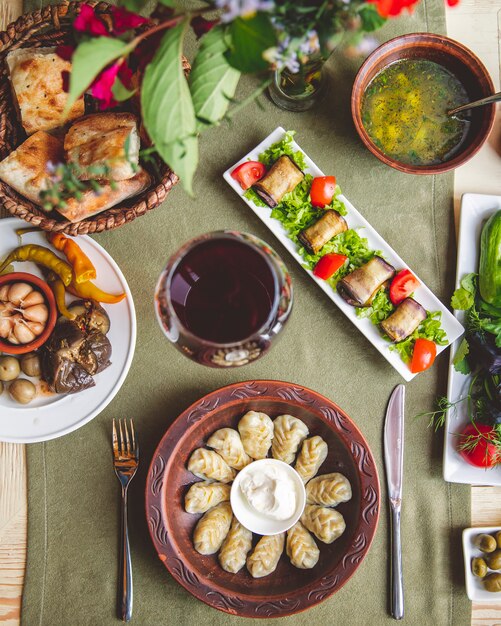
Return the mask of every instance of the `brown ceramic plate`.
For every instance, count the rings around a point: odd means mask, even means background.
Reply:
[[[257,618],[281,617],[297,613],[317,604],[336,592],[349,580],[359,566],[369,549],[376,530],[379,514],[380,492],[378,475],[374,459],[367,443],[350,418],[332,401],[309,389],[291,383],[264,380],[233,384],[210,393],[184,411],[166,432],[154,453],[147,477],[146,494],[146,513],[151,536],[159,557],[174,578],[193,595],[210,606],[231,614]],[[198,479],[186,469],[187,460],[194,449],[203,445],[211,433],[222,427],[234,427],[247,410],[263,411],[273,418],[284,413],[292,414],[307,423],[311,435],[321,435],[329,446],[329,455],[319,470],[320,474],[338,471],[346,475],[352,485],[353,499],[337,507],[346,520],[346,530],[338,540],[329,545],[319,542],[320,560],[312,570],[300,570],[292,566],[284,553],[275,572],[261,579],[253,579],[244,567],[238,574],[229,574],[220,567],[216,556],[202,556],[195,551],[192,542],[192,533],[200,516],[184,512],[184,496],[189,486]]]
[[[412,174],[437,174],[452,170],[463,164],[476,154],[486,140],[494,124],[495,112],[495,103],[472,110],[470,128],[464,142],[450,160],[434,165],[420,166],[403,163],[387,155],[374,144],[363,125],[361,111],[365,91],[374,77],[385,68],[396,61],[404,59],[426,59],[443,66],[458,78],[465,88],[471,101],[494,94],[494,85],[486,68],[473,52],[458,42],[441,35],[430,33],[412,33],[397,37],[383,44],[368,57],[361,67],[354,81],[351,100],[352,115],[356,129],[365,146],[381,161],[398,170]]]

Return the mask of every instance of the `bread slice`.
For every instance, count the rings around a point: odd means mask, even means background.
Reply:
[[[65,136],[64,145],[67,161],[76,164],[81,173],[79,177],[83,180],[97,177],[94,169],[108,167],[106,178],[118,181],[134,177],[138,167],[140,142],[137,127],[136,117],[130,113],[117,113],[110,112],[89,115],[79,120],[72,125]]]
[[[115,183],[117,188],[113,189],[110,184],[104,184],[98,193],[91,190],[84,192],[82,200],[68,199],[66,207],[57,209],[62,216],[71,222],[77,222],[90,217],[111,207],[127,199],[140,193],[150,185],[151,181],[150,175],[145,170],[141,169],[132,178]]]
[[[46,189],[48,176],[47,167],[47,162],[60,163],[64,158],[63,141],[43,131],[38,131],[27,139],[15,150],[8,155],[0,164],[0,179],[8,184],[21,194],[37,204],[42,204],[39,195],[41,191]]]
[[[48,173],[47,168],[48,162],[57,163],[63,162],[64,158],[63,141],[43,131],[38,131],[28,138],[22,144],[0,163],[0,179],[14,188],[17,192],[26,197],[34,203],[40,205],[40,192],[47,188]],[[128,198],[140,193],[150,185],[152,177],[142,168],[130,179],[115,183],[115,189],[108,183],[104,183],[98,193],[88,190],[83,193],[83,197],[79,200],[72,198],[66,201],[67,206],[58,210],[61,215],[73,223],[92,216],[113,206]]]
[[[5,58],[9,69],[10,79],[17,102],[23,127],[29,136],[39,130],[50,130],[84,115],[84,102],[83,97],[78,99],[71,108],[66,118],[62,118],[68,95],[63,89],[63,82],[61,72],[66,71],[71,72],[71,62],[62,59],[55,54],[55,48],[20,48],[9,53]]]

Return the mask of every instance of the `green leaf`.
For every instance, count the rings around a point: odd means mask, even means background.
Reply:
[[[196,118],[190,92],[182,67],[181,56],[184,37],[188,23],[185,21],[167,31],[163,38],[161,44],[152,61],[146,68],[141,90],[141,103],[145,127],[159,154],[180,177],[186,190],[192,195],[192,181],[198,160],[198,141],[195,136],[196,130]]]
[[[268,62],[264,59],[263,54],[266,50],[276,45],[276,36],[275,31],[268,15],[260,12],[249,18],[237,18],[230,25],[229,32],[231,40],[230,49],[227,53],[227,59],[232,66],[242,72],[247,73],[262,71],[268,69]]]
[[[219,26],[214,28],[202,37],[200,48],[194,61],[190,75],[189,82],[195,113],[198,119],[197,129],[201,130],[208,125],[216,124],[224,117],[231,99],[233,98],[240,76],[240,72],[229,65],[225,55],[227,47],[224,37],[224,29]]]
[[[182,181],[185,189],[190,195],[193,195],[192,184],[193,179],[198,163],[198,137],[194,135],[187,137],[182,141],[166,144],[156,144],[157,150],[163,160],[169,164],[171,168],[175,171]]]
[[[453,363],[455,370],[465,375],[469,374],[471,370],[468,363],[467,358],[466,358],[469,352],[469,345],[467,339],[463,338],[455,354],[453,359]]]
[[[176,4],[175,0],[158,0],[160,4],[164,5],[165,6],[174,8],[176,5]]]
[[[362,30],[366,32],[372,32],[382,27],[386,23],[386,18],[382,17],[378,12],[375,4],[368,4],[363,6],[359,9],[358,13],[362,21]]]
[[[463,277],[460,282],[460,287],[456,289],[451,299],[451,306],[457,310],[466,310],[473,307],[476,290],[476,273],[470,273]]]
[[[131,90],[127,89],[120,79],[117,77],[112,87],[112,93],[114,98],[117,102],[121,102],[126,100],[133,96],[136,90]]]
[[[70,80],[69,94],[65,110],[67,112],[78,98],[82,95],[101,71],[114,60],[126,55],[131,51],[130,45],[126,42],[108,37],[98,37],[80,43],[76,49],[72,58],[72,70]]]
[[[136,13],[140,11],[147,4],[148,0],[121,0],[117,3],[124,7],[128,10]]]

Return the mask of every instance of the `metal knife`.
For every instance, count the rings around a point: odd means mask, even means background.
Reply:
[[[403,466],[404,436],[404,411],[405,389],[404,384],[400,384],[395,387],[390,397],[388,404],[384,429],[384,453],[389,501],[391,517],[391,616],[400,621],[404,616],[404,598],[402,564],[401,535],[400,523],[402,492]]]

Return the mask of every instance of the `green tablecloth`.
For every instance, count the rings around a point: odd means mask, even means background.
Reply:
[[[141,467],[130,488],[130,517],[134,588],[134,624],[150,626],[196,624],[235,625],[247,623],[203,605],[173,581],[155,554],[145,522],[143,494],[147,469],[153,450],[169,424],[189,404],[207,392],[231,382],[260,378],[277,378],[308,386],[333,399],[351,416],[371,444],[383,481],[382,426],[387,398],[400,377],[309,278],[222,179],[220,174],[277,126],[296,129],[301,146],[325,172],[336,174],[345,194],[380,233],[446,303],[453,287],[454,237],[452,202],[452,175],[413,177],[391,170],[366,151],[354,132],[348,102],[356,68],[336,54],[329,63],[330,83],[328,96],[320,107],[302,115],[283,112],[263,98],[264,110],[252,105],[238,115],[233,124],[214,129],[205,134],[193,200],[178,185],[162,206],[130,225],[96,237],[121,266],[134,295],[138,321],[137,349],[130,373],[117,397],[99,417],[73,434],[51,442],[28,446],[29,500],[28,562],[22,614],[23,626],[91,626],[115,624],[119,519],[119,486],[111,466],[110,431],[112,417],[134,417],[141,442]],[[295,289],[295,305],[290,322],[269,355],[250,366],[230,371],[211,370],[188,361],[168,343],[154,319],[152,299],[155,282],[168,256],[185,241],[200,233],[225,227],[255,233],[277,248],[291,271]],[[435,397],[445,390],[448,354],[443,355],[435,367],[408,384],[403,521],[406,624],[469,624],[470,612],[462,581],[460,530],[469,523],[469,488],[445,483],[441,475],[441,438],[412,416],[431,407]],[[283,618],[284,624],[332,624],[355,625],[392,623],[387,613],[389,536],[384,483],[379,529],[369,554],[351,581],[328,601],[296,617]],[[444,31],[443,0],[423,0],[412,16],[392,21],[380,34],[382,39],[413,30]],[[40,2],[29,0],[25,10],[39,8]]]

